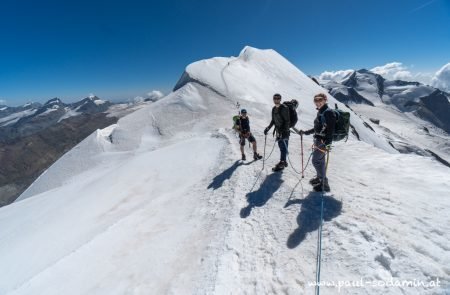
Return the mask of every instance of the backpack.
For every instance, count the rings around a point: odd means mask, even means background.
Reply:
[[[338,109],[337,104],[335,104],[335,109],[328,108],[327,110],[320,115],[322,124],[326,123],[325,122],[325,118],[324,113],[328,111],[330,111],[334,112],[336,117],[336,121],[335,128],[333,132],[333,141],[339,141],[345,138],[346,138],[347,141],[349,131],[350,123],[350,113],[342,110]]]
[[[287,106],[289,110],[290,122],[290,128],[294,127],[298,120],[298,116],[297,114],[296,107],[293,101],[295,101],[294,100],[290,101],[286,101],[282,103]],[[297,104],[298,106],[298,103]]]
[[[232,117],[233,121],[233,125],[232,129],[238,132],[239,132],[240,127],[237,123],[238,119],[239,121],[240,115],[236,115]]]

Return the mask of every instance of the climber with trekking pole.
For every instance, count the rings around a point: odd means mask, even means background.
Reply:
[[[330,108],[327,103],[327,97],[325,93],[320,93],[314,96],[314,103],[318,111],[315,119],[313,128],[305,131],[301,130],[299,132],[300,135],[309,135],[314,133],[314,141],[312,158],[312,162],[317,174],[309,181],[315,191],[324,191],[329,192],[330,188],[326,174],[329,158],[329,154],[332,142],[340,141],[345,138],[347,141],[348,137],[350,124],[350,113],[342,110],[335,104],[335,109]]]
[[[264,129],[264,134],[267,135],[272,126],[276,126],[274,132],[280,151],[280,162],[271,170],[276,171],[281,171],[288,166],[286,159],[288,152],[288,147],[290,132],[290,128],[294,126],[297,121],[297,115],[296,110],[298,103],[295,99],[289,102],[281,103],[282,96],[277,93],[273,95],[274,108],[273,106],[272,111],[272,118],[270,124]]]
[[[308,131],[300,130],[299,132],[300,136],[314,134],[314,142],[313,147],[312,162],[316,172],[316,176],[309,181],[315,191],[323,191],[330,192],[330,187],[326,175],[327,161],[333,140],[338,113],[334,110],[328,107],[327,101],[327,97],[324,93],[320,93],[314,96],[314,103],[318,111],[314,123],[314,127]]]

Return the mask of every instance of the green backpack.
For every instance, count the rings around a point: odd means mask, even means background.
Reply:
[[[239,132],[239,128],[240,129],[238,124],[237,123],[237,122],[240,117],[240,115],[236,115],[234,116],[233,117],[233,125],[232,129],[238,132]]]
[[[334,112],[336,117],[336,121],[335,128],[333,134],[333,141],[339,141],[345,138],[347,141],[348,137],[349,130],[350,124],[350,113],[342,110],[338,109],[337,104],[335,104],[335,109],[328,108],[326,111],[321,114],[321,119],[322,123],[325,123],[325,118],[324,113],[328,111],[330,111]]]

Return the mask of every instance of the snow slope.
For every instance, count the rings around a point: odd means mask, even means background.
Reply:
[[[2,127],[10,125],[15,123],[24,117],[33,115],[37,110],[38,109],[29,109],[14,113],[13,113],[7,116],[0,118],[0,127]]]
[[[260,154],[264,149],[263,129],[269,123],[273,92],[280,92],[285,100],[295,98],[300,102],[300,118],[297,127],[310,128],[316,112],[312,100],[314,94],[325,91],[276,52],[246,47],[238,57],[203,60],[189,65],[172,94],[121,119],[116,125],[97,131],[55,163],[13,204],[0,209],[0,294],[311,294],[315,289],[307,284],[314,281],[317,240],[320,211],[320,194],[311,193],[306,180],[314,176],[311,165],[306,168],[306,178],[302,182],[293,168],[300,170],[300,137],[292,135],[290,142],[290,167],[282,173],[271,173],[270,168],[278,162],[279,153],[272,137],[267,137],[265,168],[263,162],[241,163],[236,135],[229,129],[236,101],[247,109]],[[431,158],[397,153],[382,135],[365,128],[363,118],[353,114],[352,122],[362,141],[351,135],[347,143],[336,143],[330,157],[329,173],[332,195],[325,196],[324,210],[322,280],[348,280],[431,280],[439,278],[442,286],[436,288],[412,287],[367,287],[341,289],[341,294],[445,294],[449,291],[450,263],[450,219],[445,209],[449,208],[450,170]],[[322,294],[337,294],[335,287],[321,287]],[[304,137],[306,161],[312,137]]]
[[[379,125],[369,122],[371,127],[379,134],[383,134],[393,144],[401,150],[403,146],[408,150],[422,155],[426,154],[425,150],[431,151],[450,163],[450,143],[448,134],[446,132],[427,121],[420,119],[412,113],[402,112],[388,105],[381,105],[376,107],[360,104],[354,104],[350,107],[357,113],[365,117],[380,120]]]

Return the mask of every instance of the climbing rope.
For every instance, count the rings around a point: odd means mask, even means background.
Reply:
[[[315,294],[320,295],[320,278],[321,268],[322,246],[322,233],[323,225],[324,203],[324,187],[325,181],[322,181],[321,204],[320,222],[318,232],[317,252],[316,259],[316,279]],[[293,171],[297,174],[302,175],[302,179],[296,176],[299,180],[295,186],[289,198],[291,198],[297,186],[301,183],[304,178],[304,172],[309,164],[315,148],[316,149],[326,153],[326,158],[325,171],[323,179],[326,179],[326,174],[328,166],[329,160],[329,149],[323,150],[316,146],[312,145],[312,151],[309,156],[305,167],[302,167],[302,171],[298,172],[293,166],[289,154],[286,143],[283,141],[286,147],[288,160],[290,164]],[[267,141],[267,135],[265,135],[264,148],[263,162],[263,166],[255,181],[251,190],[252,191],[257,182],[260,177],[262,171],[264,170],[265,162],[271,155],[274,149],[275,145],[279,140],[275,141],[271,152],[267,158],[265,157],[265,153]],[[303,146],[302,148],[302,165],[303,163]],[[302,189],[303,191],[303,184]]]
[[[303,168],[301,172],[298,172],[294,167],[292,164],[291,160],[289,156],[289,154],[287,154],[287,157],[290,164],[290,166],[295,173],[299,175],[302,175],[303,177],[303,174],[307,167],[309,163],[312,156],[312,152],[311,152],[309,157],[308,158],[306,166]]]
[[[263,165],[262,170],[264,170],[265,162],[265,154],[266,148],[267,136],[265,133],[264,143],[263,158]]]
[[[321,205],[321,209],[320,222],[318,233],[317,253],[316,262],[316,285],[315,294],[318,295],[320,294],[320,279],[321,263],[321,259],[322,253],[321,252],[322,246],[321,248],[322,242],[322,228],[323,222],[324,200],[324,185],[325,181],[322,181]],[[325,171],[323,179],[325,180],[326,178],[326,173],[328,165],[329,159],[329,151],[327,148],[326,162]]]
[[[287,156],[290,166],[295,173],[299,175],[302,175],[302,179],[304,176],[304,172],[306,169],[308,165],[311,158],[313,152],[312,151],[307,161],[307,163],[305,167],[303,167],[301,172],[298,172],[294,167],[290,158],[287,146],[285,141],[283,141],[284,144],[287,152]],[[302,158],[302,163],[303,161],[303,156]],[[279,140],[281,140],[280,138]],[[303,148],[302,149],[303,151]]]
[[[270,153],[267,157],[266,159],[265,157],[265,161],[269,159],[273,152],[275,147],[276,141],[275,141],[273,145],[272,149]]]
[[[303,168],[301,173],[299,173],[293,166],[288,153],[288,159],[292,169],[296,174],[293,175],[298,179],[298,181],[294,187],[288,199],[288,201],[291,199],[297,186],[300,184],[301,184],[302,192],[302,196],[303,194],[303,186],[302,181],[304,178],[304,172],[308,166],[312,156],[313,152],[311,152],[307,160],[306,166]],[[302,177],[299,177],[296,175],[297,174],[302,175]],[[303,159],[302,157],[302,161],[303,163]]]

